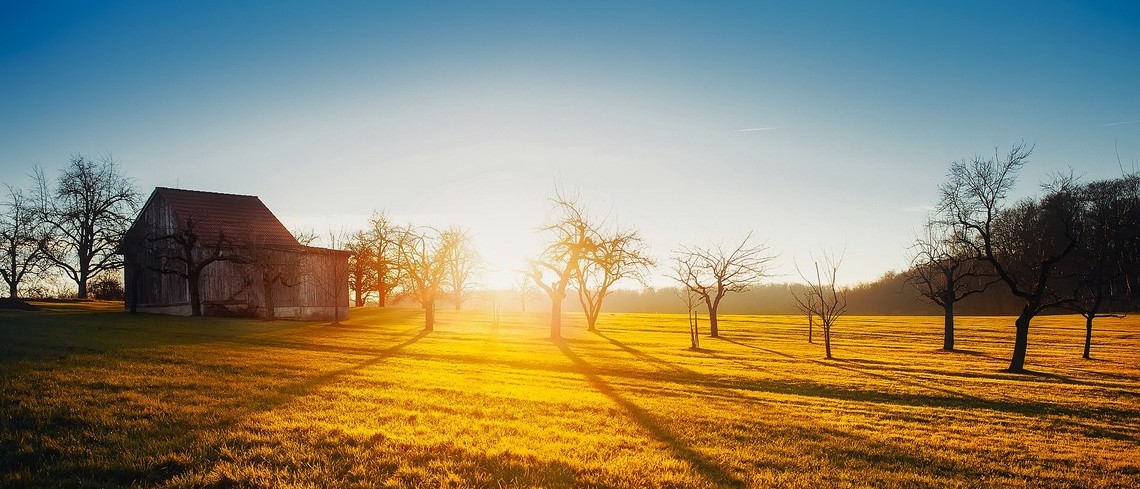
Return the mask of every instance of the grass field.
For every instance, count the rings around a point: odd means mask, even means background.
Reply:
[[[836,360],[822,361],[822,344],[808,344],[801,317],[731,315],[722,320],[723,339],[702,338],[702,350],[690,351],[683,315],[602,315],[599,334],[585,332],[580,316],[569,314],[565,342],[548,340],[544,314],[506,314],[496,331],[485,313],[440,311],[434,333],[421,333],[422,313],[412,310],[355,309],[346,324],[125,315],[117,305],[53,305],[40,312],[0,311],[0,486],[136,487],[928,487],[1138,487],[1140,479],[1140,319],[1098,319],[1092,361],[1080,359],[1084,324],[1076,317],[1042,317],[1030,332],[1029,375],[1004,374],[1012,333],[1012,318],[959,318],[958,353],[940,353],[940,317],[850,317],[837,324],[833,344]]]

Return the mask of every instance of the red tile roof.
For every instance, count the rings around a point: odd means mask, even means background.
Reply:
[[[158,187],[150,199],[160,198],[168,205],[183,224],[191,217],[194,221],[196,230],[200,236],[216,236],[220,234],[236,244],[255,243],[263,245],[293,247],[300,246],[297,240],[261,201],[255,196],[177,189]]]

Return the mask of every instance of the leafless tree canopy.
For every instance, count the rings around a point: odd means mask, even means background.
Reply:
[[[837,285],[837,276],[842,260],[842,255],[836,257],[826,252],[818,260],[813,257],[813,265],[810,271],[803,270],[796,264],[797,272],[807,285],[806,293],[794,296],[798,302],[799,308],[820,319],[820,323],[823,330],[825,347],[825,357],[830,360],[832,356],[830,339],[832,328],[837,319],[847,312],[847,291]]]
[[[368,233],[361,231],[357,231],[351,235],[345,244],[345,249],[351,253],[348,263],[349,286],[353,296],[353,302],[356,307],[364,306],[369,297],[375,293],[378,283],[376,256],[376,248],[373,244]]]
[[[470,231],[457,226],[453,226],[442,233],[445,248],[449,254],[447,261],[447,269],[445,286],[449,300],[457,311],[461,308],[463,303],[476,285],[476,278],[481,269],[482,260],[474,246]]]
[[[391,221],[385,212],[374,212],[369,220],[369,227],[365,233],[372,248],[371,255],[376,284],[375,289],[379,307],[385,307],[397,292],[400,285],[405,279],[404,273],[405,267],[400,262],[401,250],[404,245],[403,240],[410,236],[407,227],[397,225]]]
[[[997,280],[969,246],[964,245],[963,240],[953,234],[956,228],[942,221],[927,221],[922,236],[916,239],[911,248],[912,254],[911,266],[907,275],[908,281],[915,286],[922,297],[944,309],[944,350],[954,350],[954,304],[970,296],[980,293]]]
[[[524,271],[515,279],[513,289],[520,301],[521,311],[526,312],[527,304],[537,296],[538,290],[528,271]]]
[[[1120,316],[1117,311],[1128,308],[1129,302],[1135,300],[1133,275],[1137,267],[1137,251],[1140,246],[1140,174],[1126,174],[1119,178],[1088,183],[1078,189],[1077,233],[1079,241],[1073,257],[1061,266],[1063,279],[1074,299],[1065,308],[1084,316],[1086,324],[1086,331],[1083,358],[1090,359],[1094,318]]]
[[[673,253],[673,267],[672,278],[697,295],[705,305],[709,315],[710,336],[719,337],[717,311],[721,301],[726,294],[732,292],[744,292],[767,276],[772,262],[776,257],[769,249],[766,243],[750,244],[751,232],[740,244],[732,248],[726,248],[722,245],[711,247],[685,246]]]
[[[206,267],[218,261],[227,261],[248,262],[249,258],[244,254],[235,252],[235,246],[226,236],[220,233],[214,236],[201,236],[196,225],[197,221],[194,216],[187,216],[183,224],[171,233],[157,234],[152,230],[147,230],[145,241],[151,255],[155,257],[157,266],[150,268],[158,273],[176,275],[186,280],[188,289],[192,316],[202,315],[199,280]]]
[[[581,204],[575,199],[565,197],[560,194],[550,200],[553,204],[548,223],[539,230],[544,234],[547,243],[540,256],[529,261],[531,279],[551,298],[551,338],[558,340],[561,336],[561,306],[566,294],[566,289],[574,277],[580,261],[585,253],[594,246],[595,232],[588,215]]]
[[[1030,320],[1045,309],[1059,306],[1069,300],[1055,288],[1057,267],[1075,249],[1077,242],[1073,217],[1076,203],[1071,181],[1057,181],[1040,200],[1028,199],[1006,208],[1005,201],[1018,173],[1027,162],[1033,148],[1022,143],[1014,145],[1006,154],[997,154],[992,158],[977,157],[952,163],[948,181],[940,186],[940,210],[947,218],[947,224],[953,227],[956,244],[971,251],[974,257],[985,262],[1012,294],[1025,302],[1015,325],[1015,341],[1009,371],[1023,372]]]
[[[0,215],[0,274],[8,288],[9,298],[18,298],[20,285],[27,277],[39,275],[46,268],[47,258],[44,251],[50,247],[48,230],[43,222],[34,202],[19,189],[8,186],[8,198]]]
[[[592,331],[596,330],[596,321],[601,311],[603,300],[612,292],[612,288],[619,280],[628,279],[643,281],[646,273],[655,264],[648,254],[647,245],[636,230],[622,230],[602,231],[594,229],[588,246],[579,260],[575,273],[575,280],[580,302],[587,319],[588,329]]]
[[[404,236],[399,239],[399,263],[414,294],[425,311],[425,331],[432,331],[434,327],[434,314],[436,301],[442,294],[449,267],[449,259],[451,255],[447,242],[439,231],[431,228],[414,228],[410,226],[404,230]]]
[[[45,251],[47,258],[76,284],[78,297],[87,298],[87,282],[104,271],[119,269],[124,265],[116,250],[138,207],[140,196],[131,179],[120,174],[114,160],[108,156],[96,162],[77,154],[52,185],[38,167],[34,174],[38,191],[38,202],[43,218],[51,228],[53,238]]]

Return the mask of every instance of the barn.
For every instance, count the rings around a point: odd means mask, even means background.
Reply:
[[[339,320],[348,318],[348,252],[302,245],[256,196],[176,189],[159,187],[155,189],[122,240],[119,249],[124,258],[124,283],[127,311],[178,315],[192,315]]]

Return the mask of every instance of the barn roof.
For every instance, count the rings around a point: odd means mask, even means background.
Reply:
[[[193,218],[196,229],[201,236],[216,236],[223,235],[232,242],[255,242],[270,246],[296,247],[300,245],[295,238],[264,204],[257,196],[231,194],[157,187],[149,200],[161,198],[183,224],[187,218]]]

